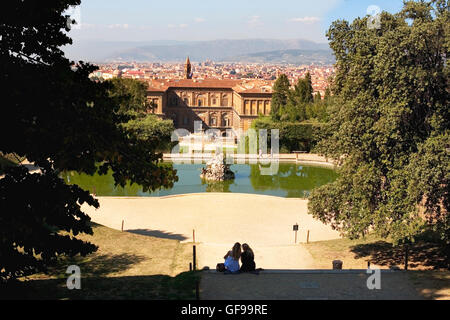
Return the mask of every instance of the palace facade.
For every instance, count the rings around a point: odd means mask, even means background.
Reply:
[[[149,101],[155,107],[152,112],[166,119],[172,119],[176,128],[183,128],[194,132],[194,121],[201,121],[203,130],[214,128],[224,132],[229,129],[248,131],[253,120],[257,118],[259,114],[270,115],[272,92],[272,82],[260,80],[240,80],[192,79],[191,65],[188,57],[185,68],[185,79],[171,80],[162,79],[150,80],[147,95]]]

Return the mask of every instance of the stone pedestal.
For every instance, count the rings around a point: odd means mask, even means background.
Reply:
[[[218,155],[206,164],[206,168],[203,168],[200,175],[201,179],[208,181],[220,181],[233,180],[235,177],[234,173],[230,169],[228,164],[226,164],[222,155]]]

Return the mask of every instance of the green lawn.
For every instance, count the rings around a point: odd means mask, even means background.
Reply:
[[[86,257],[77,257],[70,259],[61,260],[56,266],[52,267],[49,274],[40,274],[29,277],[0,291],[0,297],[7,298],[42,299],[178,299],[195,299],[195,285],[199,278],[199,274],[195,272],[189,272],[189,264],[191,260],[192,246],[188,244],[181,244],[178,240],[164,239],[118,231],[99,225],[93,225],[94,236],[84,235],[77,238],[90,241],[100,247],[98,251]],[[66,286],[67,275],[65,272],[68,266],[74,264],[81,268],[81,290],[68,290]]]
[[[379,266],[383,268],[395,267],[404,268],[405,251],[403,246],[394,246],[390,240],[369,235],[363,239],[353,240],[343,238],[343,239],[313,242],[305,245],[315,260],[316,268],[330,269],[333,260],[339,260],[343,261],[343,269],[366,269],[368,261],[373,265]],[[445,257],[444,248],[434,243],[419,241],[410,246],[408,258],[408,269],[413,270],[433,270],[440,269],[444,270],[448,268],[448,262]]]

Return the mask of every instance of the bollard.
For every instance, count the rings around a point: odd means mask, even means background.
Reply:
[[[196,271],[196,247],[197,246],[193,245],[193,270]]]
[[[192,271],[192,263],[189,263],[189,271]]]
[[[309,240],[310,230],[307,231],[307,236],[306,243],[309,244]]]
[[[408,245],[405,245],[405,254],[404,269],[407,270],[408,270],[408,259],[409,249]]]
[[[124,225],[124,220],[122,220],[121,230],[123,233]]]

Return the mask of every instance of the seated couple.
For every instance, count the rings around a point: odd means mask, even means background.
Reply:
[[[223,271],[226,273],[230,273],[251,272],[255,272],[256,266],[254,260],[254,254],[252,250],[248,244],[243,244],[241,249],[240,243],[235,243],[231,251],[228,252],[224,257],[225,263],[219,267],[219,265],[217,271]],[[239,259],[241,259],[242,266],[239,266]]]

